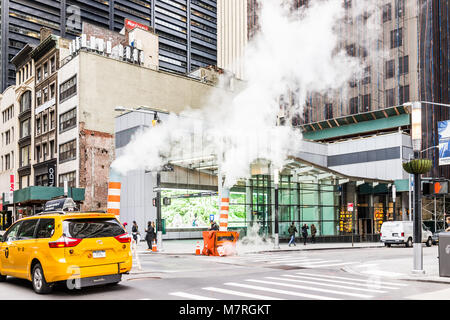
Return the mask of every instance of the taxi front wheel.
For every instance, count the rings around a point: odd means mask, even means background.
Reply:
[[[39,294],[43,294],[50,293],[52,290],[52,286],[46,282],[44,275],[44,273],[42,267],[38,262],[33,268],[32,273],[32,282],[34,291]]]

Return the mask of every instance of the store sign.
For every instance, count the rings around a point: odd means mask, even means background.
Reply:
[[[14,175],[10,175],[10,186],[8,202],[11,203],[13,202],[13,195],[15,186],[14,179]]]
[[[352,212],[353,212],[353,207],[354,209],[353,204],[354,203],[348,203],[347,206],[347,211]]]
[[[55,186],[55,178],[56,174],[55,173],[56,167],[55,169],[55,164],[49,164],[48,167],[48,186],[53,187]]]
[[[442,121],[438,122],[438,131],[439,151],[439,165],[446,165],[450,164],[450,120],[445,120],[447,121]]]
[[[149,27],[145,25],[139,23],[128,19],[125,19],[125,27],[127,30],[131,30],[135,28],[138,28],[149,31]]]

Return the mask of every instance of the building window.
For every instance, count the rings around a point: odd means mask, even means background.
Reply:
[[[332,103],[328,103],[326,104],[325,105],[325,119],[332,119],[333,117],[333,107]]]
[[[75,95],[76,93],[77,87],[76,89],[77,81],[76,76],[74,76],[62,84],[60,86],[60,102],[61,102]]]
[[[48,76],[48,62],[45,62],[43,66],[43,79],[47,78]]]
[[[50,86],[50,99],[51,99],[55,98],[55,92],[56,94],[55,87],[55,83],[52,83]]]
[[[22,147],[20,151],[20,167],[22,167],[26,166],[30,164],[30,145],[29,145]]]
[[[371,110],[371,95],[369,94],[362,96],[362,112],[367,112]]]
[[[43,133],[47,132],[48,130],[48,115],[46,114],[44,114],[42,118],[43,120]]]
[[[7,145],[11,143],[11,131],[9,130],[5,132],[5,145]]]
[[[76,159],[76,139],[73,140],[68,142],[60,145],[59,148],[59,159],[60,163],[64,161],[68,161],[71,160]]]
[[[392,9],[391,3],[390,3],[383,5],[383,23],[384,23],[391,20],[392,12],[391,13]]]
[[[10,154],[6,154],[5,157],[5,170],[7,170],[11,169],[11,158]]]
[[[8,121],[14,117],[14,105],[9,106],[7,109],[2,112],[3,122],[4,123]]]
[[[36,147],[35,160],[38,162],[40,162],[41,154],[41,146],[39,145],[37,146]]]
[[[354,97],[350,99],[349,106],[350,114],[354,114],[358,113],[358,97]]]
[[[365,85],[370,83],[371,81],[371,68],[370,66],[365,68],[362,80],[362,84]]]
[[[399,57],[399,75],[406,74],[409,72],[409,56]]]
[[[42,147],[43,151],[42,149],[43,153],[43,161],[46,161],[47,160],[48,152],[48,145],[47,143],[43,143]]]
[[[29,119],[22,121],[20,124],[20,138],[22,138],[26,137],[30,135],[30,119]]]
[[[73,172],[69,172],[64,174],[60,174],[59,177],[59,187],[64,187],[64,181],[67,181],[68,183],[68,187],[76,187],[76,173],[74,170]]]
[[[36,119],[36,135],[39,135],[41,132],[41,117],[37,118]]]
[[[385,75],[386,79],[393,78],[395,74],[395,64],[394,60],[391,60],[386,62],[386,66]]]
[[[60,122],[59,120],[60,126],[60,132],[76,127],[76,108],[74,108],[60,115]]]
[[[405,14],[405,0],[396,0],[396,18],[400,18],[404,16]]]
[[[392,36],[390,38],[391,42],[391,49],[396,48],[402,46],[402,28],[397,29],[393,30],[392,30],[390,35]]]
[[[40,68],[38,68],[36,72],[37,82],[41,81],[42,77],[42,69]]]
[[[394,89],[387,89],[385,93],[385,106],[386,108],[391,107],[395,105],[395,100]]]
[[[346,46],[346,51],[349,56],[356,57],[356,49],[355,44],[351,44],[351,45]]]
[[[38,186],[48,186],[48,174],[43,174],[41,175],[37,175],[35,178],[35,185]]]
[[[20,98],[20,111],[21,113],[31,109],[31,91],[26,91],[25,94],[24,92]]]
[[[37,107],[41,105],[42,105],[42,93],[40,90],[36,92],[36,105]]]
[[[53,110],[49,112],[50,116],[50,130],[54,129],[56,124],[55,123],[55,111]]]
[[[57,57],[53,56],[50,61],[51,73],[52,75],[56,70],[56,58]]]
[[[409,85],[404,85],[406,86],[400,86],[399,91],[399,104],[403,104],[407,102],[409,102]]]

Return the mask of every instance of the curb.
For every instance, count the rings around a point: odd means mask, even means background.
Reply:
[[[384,248],[384,246],[376,245],[366,245],[368,246],[346,247],[338,247],[330,248],[332,247],[324,248],[319,248],[287,249],[275,249],[256,251],[251,251],[245,253],[259,253],[280,252],[302,251],[327,250],[334,250],[353,249],[357,249],[378,248]],[[196,255],[195,253],[179,252],[166,252],[168,251],[162,252],[148,252],[142,251],[144,252],[139,252],[140,255],[144,254],[146,255],[155,254],[176,255]]]

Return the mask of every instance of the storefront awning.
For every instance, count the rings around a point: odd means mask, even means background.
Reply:
[[[12,203],[23,205],[35,203],[40,203],[59,197],[64,196],[64,188],[62,187],[31,186],[29,187],[14,191],[14,202],[10,201],[6,201],[9,199],[5,199],[5,194],[3,194],[3,206],[14,204]],[[84,198],[85,188],[69,188],[69,196],[75,201],[84,201],[85,197]]]

